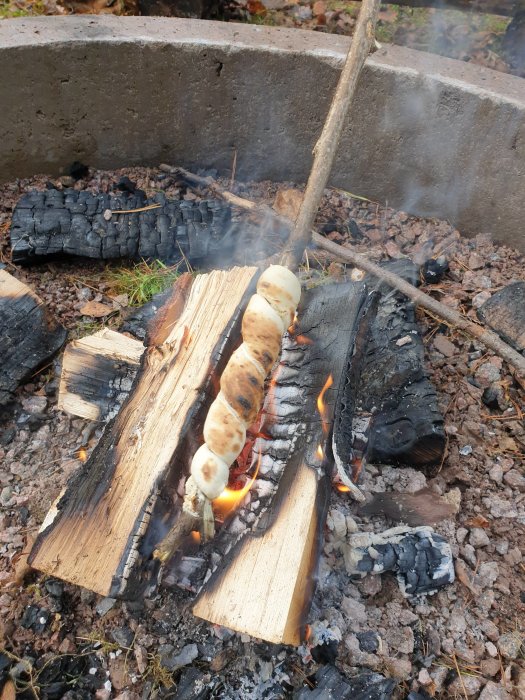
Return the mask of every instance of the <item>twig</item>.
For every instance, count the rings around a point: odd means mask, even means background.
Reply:
[[[497,354],[516,369],[520,375],[525,376],[525,358],[501,339],[498,335],[479,324],[473,322],[462,316],[455,310],[446,306],[407,282],[397,275],[370,261],[364,256],[348,248],[343,247],[314,232],[312,237],[313,243],[364,270],[384,281],[392,287],[400,291],[422,308],[429,310],[450,324],[478,340]]]
[[[363,0],[349,51],[320,137],[314,149],[314,160],[300,209],[291,234],[284,251],[281,262],[292,269],[297,268],[303,256],[303,252],[310,240],[313,223],[327,183],[338,147],[341,134],[364,63],[374,42],[374,31],[381,0]]]
[[[110,215],[117,214],[121,214],[134,213],[146,211],[159,208],[163,205],[159,203],[157,203],[134,209],[122,210],[107,210],[112,214]]]
[[[312,241],[315,245],[331,254],[338,260],[348,262],[361,269],[370,273],[404,294],[422,308],[433,313],[441,320],[473,337],[508,362],[517,372],[517,380],[521,384],[519,377],[525,377],[525,358],[506,343],[492,331],[488,330],[481,324],[474,323],[417,288],[407,282],[399,276],[370,261],[365,256],[331,241],[316,232],[312,232]],[[231,197],[236,198],[236,206],[251,211],[257,210],[268,214],[284,226],[292,226],[290,220],[278,214],[269,207],[259,205],[252,201],[234,195],[224,190],[213,178],[202,178],[182,169],[169,166],[160,166],[164,171],[185,173],[187,179],[210,188],[219,196],[226,201],[231,201]]]
[[[462,677],[457,660],[455,652],[454,651],[451,657],[455,666],[462,688],[464,694],[465,700],[468,700],[468,696]]]

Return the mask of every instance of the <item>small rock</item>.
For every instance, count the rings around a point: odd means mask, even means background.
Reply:
[[[444,335],[439,334],[435,336],[433,343],[434,348],[444,356],[449,358],[456,354],[457,350],[456,346],[447,339]]]
[[[384,661],[385,668],[388,672],[390,676],[402,680],[407,680],[412,675],[412,665],[409,660],[401,658],[393,658],[387,657]]]
[[[473,308],[477,309],[481,307],[484,303],[490,299],[492,295],[490,291],[484,289],[483,291],[475,295],[472,300],[472,304]]]
[[[22,400],[22,404],[24,408],[27,413],[34,414],[43,413],[47,406],[47,398],[42,396],[32,396],[32,397]]]
[[[486,532],[483,528],[472,528],[470,532],[469,540],[471,545],[476,548],[486,546],[491,542]]]
[[[460,677],[455,678],[449,687],[450,697],[464,697],[466,692],[467,697],[473,697],[477,696],[480,690],[482,682],[478,677],[464,674]]]
[[[517,632],[509,632],[501,636],[497,642],[497,646],[500,652],[503,657],[512,660],[517,658],[523,645],[523,637]]]
[[[419,683],[424,686],[429,685],[432,683],[432,679],[428,671],[424,668],[419,672],[418,679]]]
[[[501,665],[500,660],[495,658],[489,659],[483,659],[480,665],[482,674],[487,677],[493,677],[497,675],[501,669]]]
[[[101,617],[105,616],[114,606],[117,599],[108,597],[101,600],[96,607],[97,614]]]
[[[411,654],[414,649],[414,637],[412,629],[409,627],[402,627],[396,628],[394,627],[387,630],[386,639],[388,646],[398,652],[407,654]]]
[[[367,616],[366,609],[364,604],[354,599],[347,596],[344,596],[341,603],[341,610],[345,613],[349,620],[349,628],[354,631],[367,622]]]
[[[45,581],[45,587],[49,594],[54,597],[59,598],[63,595],[64,589],[64,585],[62,582],[55,579],[49,579]]]
[[[512,488],[514,488],[520,491],[525,491],[525,476],[516,469],[512,469],[506,473],[503,478],[503,481]]]
[[[463,456],[467,456],[471,454],[472,454],[473,450],[472,445],[468,444],[459,449],[459,454]]]
[[[184,666],[191,664],[199,655],[198,649],[196,643],[185,645],[179,654],[163,659],[163,665],[170,671],[174,671]]]
[[[477,368],[475,375],[478,385],[482,388],[487,388],[493,383],[501,380],[501,370],[491,362],[485,362]]]
[[[496,518],[518,518],[518,512],[513,502],[504,499],[497,495],[493,495],[488,499],[484,499],[484,503],[487,501],[490,508],[491,515]]]
[[[488,681],[478,698],[478,700],[512,700],[512,698],[508,691],[501,685],[495,683],[491,681]]]
[[[371,576],[365,576],[365,578],[358,582],[357,586],[361,594],[368,597],[372,597],[378,594],[382,589],[382,583],[381,576],[369,575]]]
[[[481,624],[481,628],[484,633],[488,639],[492,641],[492,642],[497,641],[500,635],[498,627],[489,619],[484,619]]]
[[[127,648],[131,647],[134,637],[133,633],[129,627],[122,627],[116,628],[111,631],[111,637],[119,646]]]
[[[501,466],[502,465],[496,464],[489,470],[489,478],[493,481],[497,483],[501,483],[503,478],[503,470]]]
[[[494,583],[497,579],[499,575],[499,565],[495,562],[483,562],[479,567],[478,572],[476,578],[477,580],[483,588],[488,588],[492,587]]]
[[[468,263],[468,267],[472,270],[476,270],[481,269],[485,266],[485,262],[478,254],[474,252],[469,257]]]
[[[0,493],[0,505],[4,506],[4,507],[8,505],[10,501],[13,494],[13,490],[11,486],[8,485],[4,487]]]
[[[461,527],[457,529],[456,534],[456,539],[459,544],[463,543],[468,533],[468,529],[464,528]]]
[[[347,515],[346,518],[346,524],[347,532],[350,534],[356,533],[359,529],[357,524],[351,515]]]

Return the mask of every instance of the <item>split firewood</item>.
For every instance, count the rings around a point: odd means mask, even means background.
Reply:
[[[106,328],[93,335],[73,341],[66,347],[63,357],[58,402],[58,408],[76,416],[88,419],[101,421],[113,418],[118,412],[123,401],[127,397],[140,364],[141,358],[145,348],[141,342]]]
[[[0,269],[0,405],[11,400],[18,385],[30,376],[59,350],[65,341],[67,332],[51,315],[38,295],[29,287],[5,271]]]
[[[211,256],[229,255],[234,243],[230,207],[217,200],[195,202],[166,199],[164,193],[157,193],[154,198],[148,200],[142,191],[113,195],[84,191],[51,189],[43,192],[35,191],[25,194],[18,202],[13,213],[10,235],[13,262],[21,263],[48,256],[69,255],[103,259],[128,258],[140,260],[151,258],[169,262],[185,256],[191,261],[201,260]]]
[[[264,419],[253,448],[252,468],[279,486],[267,509],[232,549],[232,536],[226,524],[210,546],[224,552],[219,567],[205,583],[193,610],[194,614],[211,622],[277,643],[299,644],[301,640],[307,608],[332,487],[331,478],[333,463],[330,439],[340,388],[347,380],[349,355],[357,368],[351,372],[358,374],[362,358],[361,350],[355,346],[355,336],[366,336],[373,315],[365,285],[358,283],[324,285],[304,292],[298,312],[298,320],[293,333],[284,339],[281,361],[272,378],[272,388],[266,398],[262,414]],[[239,595],[240,590],[250,590],[250,596]]]
[[[133,586],[141,587],[154,576],[154,571],[144,567],[135,575],[139,563],[150,556],[155,545],[180,513],[180,500],[177,490],[190,471],[190,463],[199,441],[199,428],[203,423],[213,392],[213,378],[220,376],[238,336],[242,313],[246,300],[253,290],[257,268],[234,268],[195,277],[183,275],[176,282],[168,306],[174,313],[164,313],[165,324],[160,324],[142,358],[133,391],[126,400],[117,417],[109,423],[90,457],[68,484],[66,491],[46,517],[30,556],[30,564],[39,570],[106,595],[131,595]]]

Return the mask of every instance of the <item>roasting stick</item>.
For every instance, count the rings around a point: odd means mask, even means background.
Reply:
[[[222,493],[228,482],[229,468],[243,448],[246,437],[246,430],[256,418],[262,404],[264,382],[280,351],[282,336],[291,323],[300,298],[300,284],[293,272],[299,266],[305,249],[311,239],[312,226],[330,173],[344,123],[365,61],[374,43],[374,31],[381,0],[363,0],[351,45],[320,137],[314,149],[314,161],[297,220],[281,257],[281,265],[271,265],[261,276],[257,285],[257,294],[252,297],[243,318],[242,329],[243,343],[230,359],[221,377],[220,392],[210,408],[204,427],[204,443],[197,451],[192,461],[191,475],[186,483],[182,512],[175,526],[154,551],[154,558],[167,561],[178,547],[183,537],[201,521],[203,537],[208,540],[214,533],[214,519],[211,501]],[[239,207],[243,200],[231,193],[220,192],[223,198]],[[200,182],[218,191],[211,179],[205,178]],[[350,482],[348,486],[358,492],[357,488]]]

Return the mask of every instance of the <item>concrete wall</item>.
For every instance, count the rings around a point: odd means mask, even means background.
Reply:
[[[79,16],[5,20],[0,23],[0,180],[42,172],[59,174],[75,159],[103,168],[164,162],[194,167],[230,168],[234,149],[238,152],[238,177],[306,180],[311,162],[311,150],[320,131],[348,44],[347,38],[304,31],[189,20]],[[487,232],[525,250],[523,215],[525,199],[525,80],[478,67],[399,47],[388,46],[379,50],[367,62],[334,168],[332,184],[415,213],[450,219],[465,233]]]

